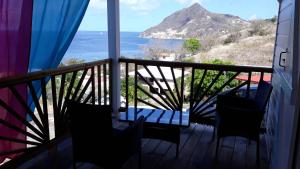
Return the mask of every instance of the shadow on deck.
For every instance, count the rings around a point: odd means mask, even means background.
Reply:
[[[198,124],[191,124],[190,128],[181,129],[181,138],[180,151],[178,159],[175,158],[176,150],[176,145],[165,141],[150,139],[143,139],[142,158],[142,169],[200,169],[253,169],[258,168],[256,165],[256,158],[255,154],[256,150],[256,143],[252,141],[250,143],[245,139],[237,137],[227,137],[221,141],[219,152],[218,163],[215,162],[215,153],[216,141],[212,141],[213,129],[212,127]],[[72,169],[72,158],[71,139],[69,138],[58,145],[56,150],[51,151],[42,154],[23,165],[21,168],[27,168]],[[265,143],[262,139],[260,150],[260,157],[261,169],[267,168],[267,160]],[[138,169],[137,157],[132,157],[123,167],[123,169]],[[99,168],[89,164],[78,164],[78,169],[94,169]]]

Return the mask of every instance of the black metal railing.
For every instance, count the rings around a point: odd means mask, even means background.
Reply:
[[[261,67],[226,65],[207,64],[178,62],[169,62],[148,60],[128,59],[121,58],[120,61],[123,74],[122,79],[126,82],[122,86],[126,92],[122,94],[125,99],[125,109],[127,109],[131,103],[131,107],[137,108],[145,106],[156,109],[180,111],[188,111],[191,122],[210,124],[214,124],[216,96],[223,92],[240,92],[244,91],[245,96],[250,98],[251,85],[257,82],[252,78],[257,77],[264,79],[268,74],[271,78],[272,68]],[[152,79],[153,83],[150,83],[148,79]],[[239,77],[246,77],[246,79],[238,78]]]
[[[109,59],[99,61],[76,65],[58,68],[59,69],[31,73],[14,77],[0,79],[0,90],[6,90],[9,95],[24,109],[28,117],[24,118],[4,99],[0,97],[0,111],[2,111],[12,118],[23,124],[25,128],[21,128],[4,119],[0,119],[0,124],[12,131],[24,135],[26,139],[18,139],[5,135],[0,132],[0,140],[15,143],[24,144],[23,148],[6,151],[0,149],[0,156],[27,154],[36,150],[41,147],[45,147],[63,135],[67,129],[68,116],[66,113],[66,104],[65,100],[69,99],[94,104],[111,104],[111,96],[113,79],[111,77],[112,61]],[[182,120],[182,114],[188,112],[191,123],[192,122],[208,124],[212,124],[214,120],[215,104],[217,95],[223,92],[229,92],[242,91],[247,97],[251,97],[251,85],[254,84],[253,78],[258,76],[262,80],[267,75],[272,73],[272,68],[243,66],[204,64],[195,63],[173,62],[156,61],[132,59],[125,59],[123,58],[119,60],[121,67],[121,101],[125,103],[121,105],[123,109],[136,108],[135,117],[138,112],[138,108],[146,107],[155,109],[168,110],[180,112],[179,120]],[[30,93],[33,107],[30,107],[25,99],[20,92],[21,87]],[[52,116],[53,116],[54,125],[50,125]],[[242,81],[240,76],[247,77]],[[40,90],[37,90],[36,86],[41,86]]]
[[[111,59],[104,60],[76,65],[57,68],[57,69],[31,73],[15,77],[11,77],[0,79],[0,90],[5,91],[10,100],[0,97],[0,113],[5,115],[0,121],[1,126],[6,128],[8,132],[4,133],[0,131],[0,141],[6,141],[15,144],[22,144],[19,149],[8,150],[0,150],[0,157],[7,156],[14,157],[31,152],[38,148],[49,144],[54,140],[64,135],[67,128],[68,115],[66,113],[66,104],[65,100],[69,99],[86,103],[97,104],[110,104],[111,97],[109,97],[111,90],[110,86]],[[26,113],[27,117],[21,116],[19,112],[7,102],[14,100],[15,104],[19,105]],[[28,101],[24,97],[24,91],[22,94],[20,89],[30,92],[29,98],[32,102],[31,107]],[[18,139],[11,136],[10,133],[18,133],[27,139]],[[12,124],[7,119],[15,119],[20,125]]]

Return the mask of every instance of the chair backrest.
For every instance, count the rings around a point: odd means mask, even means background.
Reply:
[[[258,85],[257,92],[256,90],[255,99],[254,97],[256,104],[261,111],[265,111],[264,110],[270,97],[273,87],[271,84],[265,81],[261,80]]]
[[[112,118],[111,116],[112,110],[110,106],[99,105],[95,105],[73,102],[75,101],[67,101],[67,111],[70,116],[71,124],[71,130],[73,146],[73,150],[74,160],[77,162],[94,162],[94,161],[102,150],[105,145],[109,144],[112,137]]]

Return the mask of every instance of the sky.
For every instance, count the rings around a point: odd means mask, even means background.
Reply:
[[[270,18],[277,15],[278,9],[278,4],[277,0],[120,0],[120,31],[137,32],[141,32],[149,28],[158,24],[166,17],[179,10],[190,6],[195,3],[200,3],[203,7],[212,12],[218,13],[235,15],[240,17],[246,20],[259,19],[263,19]],[[80,26],[78,30],[93,31],[107,31],[107,17],[106,0],[90,0],[90,3]]]

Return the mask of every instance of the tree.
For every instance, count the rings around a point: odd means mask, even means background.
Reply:
[[[85,60],[81,59],[73,58],[71,58],[67,60],[66,59],[65,63],[60,63],[59,67],[69,66],[72,65],[81,64],[85,62]],[[64,97],[67,93],[68,89],[70,86],[73,74],[73,72],[69,72],[71,73],[66,73],[65,78]],[[71,89],[71,94],[72,96],[75,91],[75,87],[79,84],[79,81],[81,77],[83,72],[82,71],[78,71],[75,78],[72,90]],[[59,89],[61,84],[61,77],[63,76],[58,76],[58,78],[56,78],[56,83],[57,91],[61,90]]]
[[[234,76],[235,72],[224,72],[213,85],[205,95],[207,97],[211,96],[213,94],[218,90],[233,76]],[[200,88],[200,90],[198,94],[198,97],[200,97],[204,91],[208,88],[211,83],[216,77],[219,72],[220,71],[212,70],[207,70],[205,77]],[[201,79],[204,73],[204,71],[203,69],[199,69],[195,71],[194,87],[193,91],[196,92],[200,84]],[[232,63],[227,61],[228,62],[217,59],[214,59],[216,60],[204,62],[210,64],[232,65]],[[222,91],[227,90],[225,89],[232,88],[237,86],[241,83],[237,80],[232,80],[227,86],[227,88],[225,87]],[[186,84],[191,84],[191,76],[188,76],[186,82]],[[191,91],[190,89],[190,85],[186,87]],[[194,97],[197,98],[197,96]]]
[[[183,48],[187,51],[193,54],[194,55],[201,47],[200,41],[198,39],[193,38],[185,40],[183,44]]]
[[[135,90],[134,87],[135,89],[134,77],[128,77],[128,103],[133,103],[134,101]],[[121,81],[121,96],[126,97],[126,80],[124,77]],[[138,98],[143,100],[148,99],[147,95],[142,92],[141,90],[137,90],[137,96]],[[138,86],[139,86],[147,91],[148,90],[144,87],[139,83],[138,82]]]

